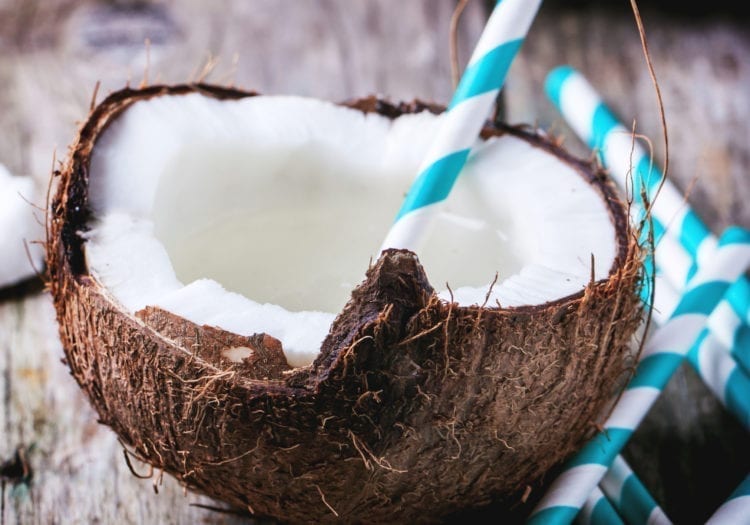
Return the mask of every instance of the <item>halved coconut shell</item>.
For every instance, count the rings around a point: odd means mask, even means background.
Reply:
[[[640,251],[627,226],[626,211],[601,171],[573,158],[543,136],[507,127],[485,127],[484,136],[511,133],[573,165],[603,195],[617,233],[618,255],[607,279],[590,283],[583,292],[542,305],[507,309],[459,306],[438,299],[414,253],[389,249],[374,265],[334,323],[317,359],[309,367],[290,369],[273,334],[243,338],[212,327],[198,326],[154,307],[129,315],[88,272],[80,238],[90,216],[87,204],[89,158],[99,135],[126,107],[145,98],[198,92],[220,99],[247,97],[246,92],[204,85],[121,90],[107,98],[89,117],[59,177],[59,189],[52,205],[48,257],[51,285],[68,365],[102,418],[141,459],[172,474],[189,487],[256,514],[288,522],[350,521],[379,523],[435,521],[451,513],[499,501],[516,504],[521,493],[593,435],[628,367],[632,338],[643,314],[638,294],[641,276]],[[428,108],[420,103],[393,105],[371,98],[348,104],[364,112],[379,112],[391,118]],[[248,358],[237,364],[229,352],[239,347]]]

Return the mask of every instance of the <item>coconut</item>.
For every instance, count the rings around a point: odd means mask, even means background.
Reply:
[[[417,102],[394,105],[372,97],[340,105],[294,97],[268,97],[202,84],[117,91],[89,116],[59,175],[59,188],[52,204],[48,244],[50,281],[68,365],[101,417],[135,455],[192,488],[256,515],[286,522],[363,521],[377,523],[437,521],[450,514],[496,502],[512,505],[595,432],[630,366],[632,336],[640,322],[640,251],[627,225],[625,208],[601,170],[568,154],[542,133],[498,124],[488,125],[423,251],[376,250],[441,120],[439,108]]]

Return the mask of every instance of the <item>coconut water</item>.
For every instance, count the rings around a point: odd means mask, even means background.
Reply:
[[[293,311],[314,310],[338,313],[349,298],[352,289],[363,279],[369,263],[378,257],[377,251],[416,173],[414,166],[396,170],[358,164],[355,159],[335,157],[311,144],[291,149],[249,147],[245,145],[191,148],[172,158],[161,176],[153,207],[155,235],[164,244],[179,279],[185,284],[200,278],[213,278],[226,288],[262,303],[274,303]],[[501,278],[519,270],[525,254],[509,217],[487,210],[490,205],[472,188],[470,180],[459,180],[445,211],[440,217],[419,256],[435,289],[490,285],[498,271]]]

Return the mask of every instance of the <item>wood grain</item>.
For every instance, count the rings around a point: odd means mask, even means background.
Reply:
[[[447,29],[453,3],[449,0],[394,0],[293,2],[289,0],[147,1],[0,0],[0,161],[17,173],[32,173],[43,187],[56,149],[60,158],[88,110],[95,84],[101,81],[100,96],[127,83],[180,82],[198,78],[206,61],[216,62],[208,79],[269,93],[292,93],[338,100],[375,92],[397,99],[421,98],[445,103],[450,95]],[[219,505],[183,491],[165,475],[155,496],[151,480],[138,479],[130,473],[113,433],[101,426],[60,360],[62,356],[48,296],[34,293],[26,298],[0,302],[0,466],[24,446],[34,475],[29,484],[7,476],[0,482],[0,523],[241,523],[247,520],[194,507],[191,503]],[[687,20],[645,12],[644,16],[653,57],[664,95],[671,142],[672,178],[684,190],[695,181],[690,201],[716,232],[732,222],[750,227],[749,133],[750,99],[750,35],[741,25],[722,19]],[[655,140],[657,162],[664,161],[655,99],[631,16],[592,8],[568,10],[558,5],[544,9],[511,72],[505,93],[508,121],[540,123],[568,136],[567,145],[588,156],[542,95],[542,82],[550,66],[570,62],[587,75],[626,122],[637,119],[638,129]],[[628,459],[678,523],[700,523],[750,468],[747,434],[721,409],[691,371],[680,371],[628,449]],[[472,2],[461,24],[460,53],[465,61],[486,17],[481,1]],[[134,463],[136,471],[147,472],[147,467]]]

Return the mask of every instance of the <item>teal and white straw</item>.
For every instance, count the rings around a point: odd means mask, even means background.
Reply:
[[[750,523],[750,474],[737,488],[730,496],[726,502],[721,506],[707,522],[707,525],[733,525],[746,524]]]
[[[479,40],[447,110],[441,117],[443,121],[414,182],[381,248],[404,248],[417,251],[427,234],[431,225],[464,166],[504,82],[511,64],[523,41],[541,4],[541,0],[501,0],[496,5]]]
[[[601,489],[617,511],[629,525],[671,525],[672,523],[622,456],[618,455],[600,483]]]
[[[604,426],[604,430],[583,447],[569,462],[534,510],[529,520],[533,524],[553,525],[570,523],[642,420],[703,330],[706,320],[730,286],[745,270],[750,263],[750,232],[733,226],[726,231],[719,241],[714,256],[697,270],[689,281],[686,291],[668,321],[654,333],[647,343],[635,374]]]

